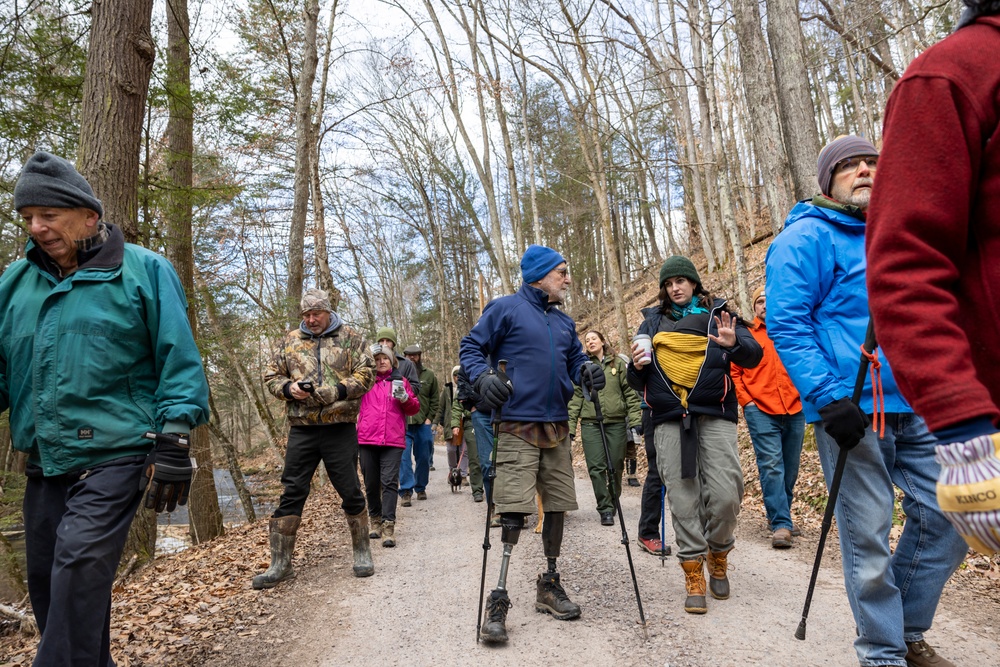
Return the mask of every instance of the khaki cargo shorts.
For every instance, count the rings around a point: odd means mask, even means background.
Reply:
[[[576,495],[569,437],[556,447],[542,449],[534,446],[511,434],[500,432],[496,452],[496,476],[493,493],[498,513],[511,512],[530,514],[537,512],[535,497],[536,492],[541,495],[544,511],[560,512],[578,509]]]

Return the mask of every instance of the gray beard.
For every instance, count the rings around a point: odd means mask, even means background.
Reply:
[[[871,192],[871,188],[863,190],[854,191],[845,203],[855,206],[862,210],[866,210],[870,202]]]

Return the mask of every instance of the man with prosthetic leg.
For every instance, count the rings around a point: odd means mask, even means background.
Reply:
[[[571,601],[561,585],[557,565],[563,536],[565,512],[577,509],[571,458],[567,404],[573,393],[573,382],[582,383],[583,368],[587,364],[596,389],[606,384],[602,368],[589,362],[576,335],[574,321],[558,309],[570,284],[565,260],[553,249],[532,245],[520,260],[524,284],[516,294],[495,299],[486,306],[478,323],[461,342],[460,350],[461,361],[482,400],[502,416],[493,422],[496,436],[493,454],[496,477],[491,489],[500,519],[503,550],[498,583],[487,599],[485,617],[478,636],[486,642],[507,642],[506,618],[511,605],[506,583],[511,554],[519,540],[525,517],[535,511],[535,492],[541,496],[544,513],[542,538],[548,568],[538,577],[535,610],[553,615],[559,621],[580,617],[580,607]],[[502,360],[499,370],[490,367],[487,359]]]

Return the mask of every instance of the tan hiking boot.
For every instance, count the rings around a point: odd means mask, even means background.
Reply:
[[[685,573],[685,585],[687,593],[684,608],[686,612],[696,614],[703,614],[707,612],[706,597],[706,581],[704,573],[705,556],[700,556],[696,558],[679,562]]]
[[[381,538],[382,524],[382,516],[369,516],[370,529],[368,538],[377,540]]]
[[[397,544],[394,538],[394,531],[395,521],[385,521],[382,525],[382,538],[383,536],[382,546],[389,548],[393,547]]]
[[[353,572],[356,577],[367,577],[374,574],[374,567],[370,550],[368,515],[364,510],[357,515],[349,515],[345,513],[350,529],[354,559]]]
[[[272,588],[282,581],[294,577],[295,573],[291,565],[297,531],[300,524],[300,517],[292,515],[278,518],[272,518],[269,522],[269,537],[271,561],[270,566],[265,572],[254,577],[252,581],[252,587],[257,590]]]
[[[728,554],[732,549],[719,552],[714,552],[710,551],[707,560],[707,566],[709,574],[709,590],[711,594],[715,599],[724,600],[729,598],[730,594],[730,588],[729,581],[727,577],[727,558]]]
[[[772,548],[781,549],[790,548],[793,543],[793,536],[791,530],[787,528],[779,528],[772,533]]]

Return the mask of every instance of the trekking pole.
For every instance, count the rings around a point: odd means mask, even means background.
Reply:
[[[665,523],[666,490],[665,484],[663,484],[661,478],[661,548],[660,552],[661,568],[665,565],[666,553],[665,538],[666,540]]]
[[[482,623],[488,553],[491,548],[490,533],[493,511],[493,489],[496,476],[496,461],[501,413],[501,407],[493,410],[493,441],[491,451],[491,464],[486,476],[490,483],[486,487],[486,497],[487,509],[484,540],[483,545],[483,554],[480,593],[477,612],[476,643],[479,644]],[[506,373],[507,360],[499,360],[498,365],[498,374],[502,380],[509,383]]]
[[[639,613],[641,625],[644,633],[644,637],[648,642],[648,632],[629,543],[624,517],[619,497],[614,488],[615,471],[606,434],[604,422],[598,391],[593,385],[592,373],[584,366],[584,381],[590,384],[591,400],[594,404],[596,420],[599,426],[607,465],[607,483],[609,492],[612,497],[618,517],[622,535],[621,542],[625,547]]]
[[[795,638],[799,640],[805,640],[807,619],[818,576],[826,540],[830,530],[840,486],[847,460],[849,449],[841,447],[838,456],[828,495],[828,500],[822,523],[822,527],[810,580],[800,622],[795,632]],[[851,401],[858,405],[860,402],[870,361],[870,356],[877,346],[872,319],[869,319],[858,372]]]

